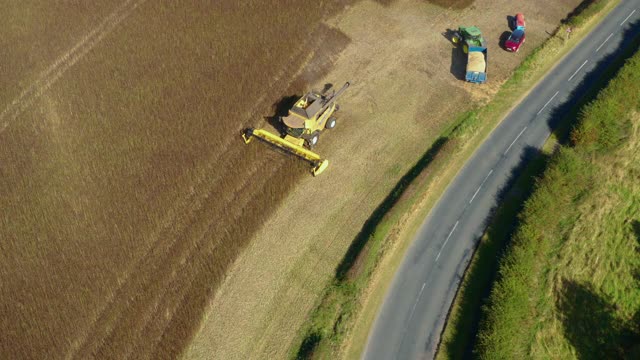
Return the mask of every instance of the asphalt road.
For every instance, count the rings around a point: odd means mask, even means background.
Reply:
[[[512,174],[531,152],[540,149],[550,134],[552,124],[585,90],[615,53],[628,46],[630,34],[640,32],[640,0],[623,0],[572,52],[565,57],[501,123],[478,149],[453,181],[425,220],[408,251],[390,287],[371,332],[363,355],[363,359],[414,359],[433,358],[446,317],[460,280],[473,252],[474,247],[485,229],[491,209],[495,207],[497,194],[505,185]],[[506,53],[492,56],[510,56]]]

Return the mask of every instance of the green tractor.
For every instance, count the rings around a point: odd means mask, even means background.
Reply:
[[[486,47],[486,43],[479,28],[475,26],[466,27],[460,26],[457,31],[453,32],[452,41],[454,44],[458,44],[463,43],[463,52],[468,53],[470,47]]]

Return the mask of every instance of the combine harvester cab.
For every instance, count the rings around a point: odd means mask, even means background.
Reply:
[[[247,144],[255,137],[285,152],[296,156],[312,164],[312,174],[316,176],[323,172],[328,166],[328,160],[322,158],[311,150],[318,142],[321,132],[326,129],[333,129],[336,124],[336,118],[332,116],[339,108],[335,100],[350,86],[348,81],[339,91],[328,94],[323,94],[313,91],[309,92],[299,99],[289,111],[288,115],[279,119],[286,130],[286,135],[282,137],[263,129],[246,129],[241,136]]]

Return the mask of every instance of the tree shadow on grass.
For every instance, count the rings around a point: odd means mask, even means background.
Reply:
[[[322,338],[322,336],[316,332],[313,332],[305,337],[296,355],[295,359],[298,360],[309,359],[313,358],[313,355],[317,345],[318,345]]]
[[[632,229],[635,236],[637,240],[638,244],[637,245],[639,251],[640,249],[640,221],[636,220],[633,220],[632,223]]]
[[[634,237],[635,236],[637,244],[636,245],[636,252],[638,257],[640,257],[640,221],[636,220],[632,220],[634,221],[631,221],[631,226]],[[640,287],[640,267],[636,269],[635,268],[634,277],[634,278]],[[638,323],[640,327],[640,320]]]
[[[357,262],[359,256],[363,256],[362,251],[367,244],[370,238],[374,235],[377,228],[391,208],[398,202],[405,191],[412,182],[426,169],[449,139],[445,137],[439,137],[432,145],[429,149],[407,173],[403,176],[390,193],[376,209],[365,223],[353,242],[351,244],[346,254],[336,269],[336,274],[335,276],[337,280],[344,280],[347,274]]]
[[[615,305],[597,294],[591,286],[582,284],[569,280],[563,280],[556,306],[561,314],[565,336],[575,349],[579,359],[640,359],[640,310],[636,312],[630,319],[621,319],[617,317]],[[637,256],[640,256],[640,221],[634,219],[631,224],[633,234],[637,242],[636,247]],[[640,286],[640,280],[637,276],[640,269],[636,269],[636,286]]]
[[[436,140],[422,157],[418,161],[399,181],[390,193],[375,210],[365,223],[345,254],[335,271],[335,275],[334,282],[338,284],[348,284],[355,277],[360,275],[362,268],[362,263],[365,262],[368,255],[367,251],[363,251],[375,234],[375,232],[387,214],[398,202],[408,188],[433,161],[450,139],[447,137],[441,137]],[[324,338],[333,336],[330,334],[325,334],[314,329],[310,329],[303,339],[296,354],[296,359],[306,359],[313,358],[313,355]],[[333,325],[333,331],[337,331],[341,317],[340,315]]]
[[[594,3],[599,0],[583,0],[583,1],[570,12],[569,12],[565,18],[561,20],[561,23],[564,24],[568,23],[577,16],[581,15],[582,13]]]
[[[615,316],[615,308],[606,300],[601,297],[589,286],[568,280],[564,280],[561,287],[557,305],[558,309],[561,313],[565,336],[574,347],[579,359],[602,359],[623,358],[624,352],[621,347],[620,340],[623,330],[623,326]]]

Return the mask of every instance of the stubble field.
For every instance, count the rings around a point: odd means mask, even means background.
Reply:
[[[490,63],[492,84],[476,89],[455,79],[455,52],[441,33],[463,21],[476,21],[493,41],[489,48],[497,54],[499,34],[506,29],[504,5],[478,1],[482,19],[472,10],[446,10],[418,1],[336,1],[331,3],[284,1],[277,3],[254,1],[183,2],[131,0],[96,3],[72,2],[51,3],[35,0],[8,5],[0,32],[0,82],[0,262],[0,358],[174,358],[195,338],[187,356],[242,358],[281,353],[356,232],[389,188],[432,141],[454,113],[488,97],[526,53],[496,57]],[[245,147],[238,134],[245,126],[264,126],[281,99],[333,81],[337,86],[349,79],[355,83],[343,99],[343,121],[318,149],[333,161],[324,179],[308,179],[306,165],[254,144]],[[542,40],[577,0],[526,5],[539,29],[527,36],[529,45]],[[248,245],[250,251],[228,269]],[[308,287],[297,286],[300,280],[309,281]]]

